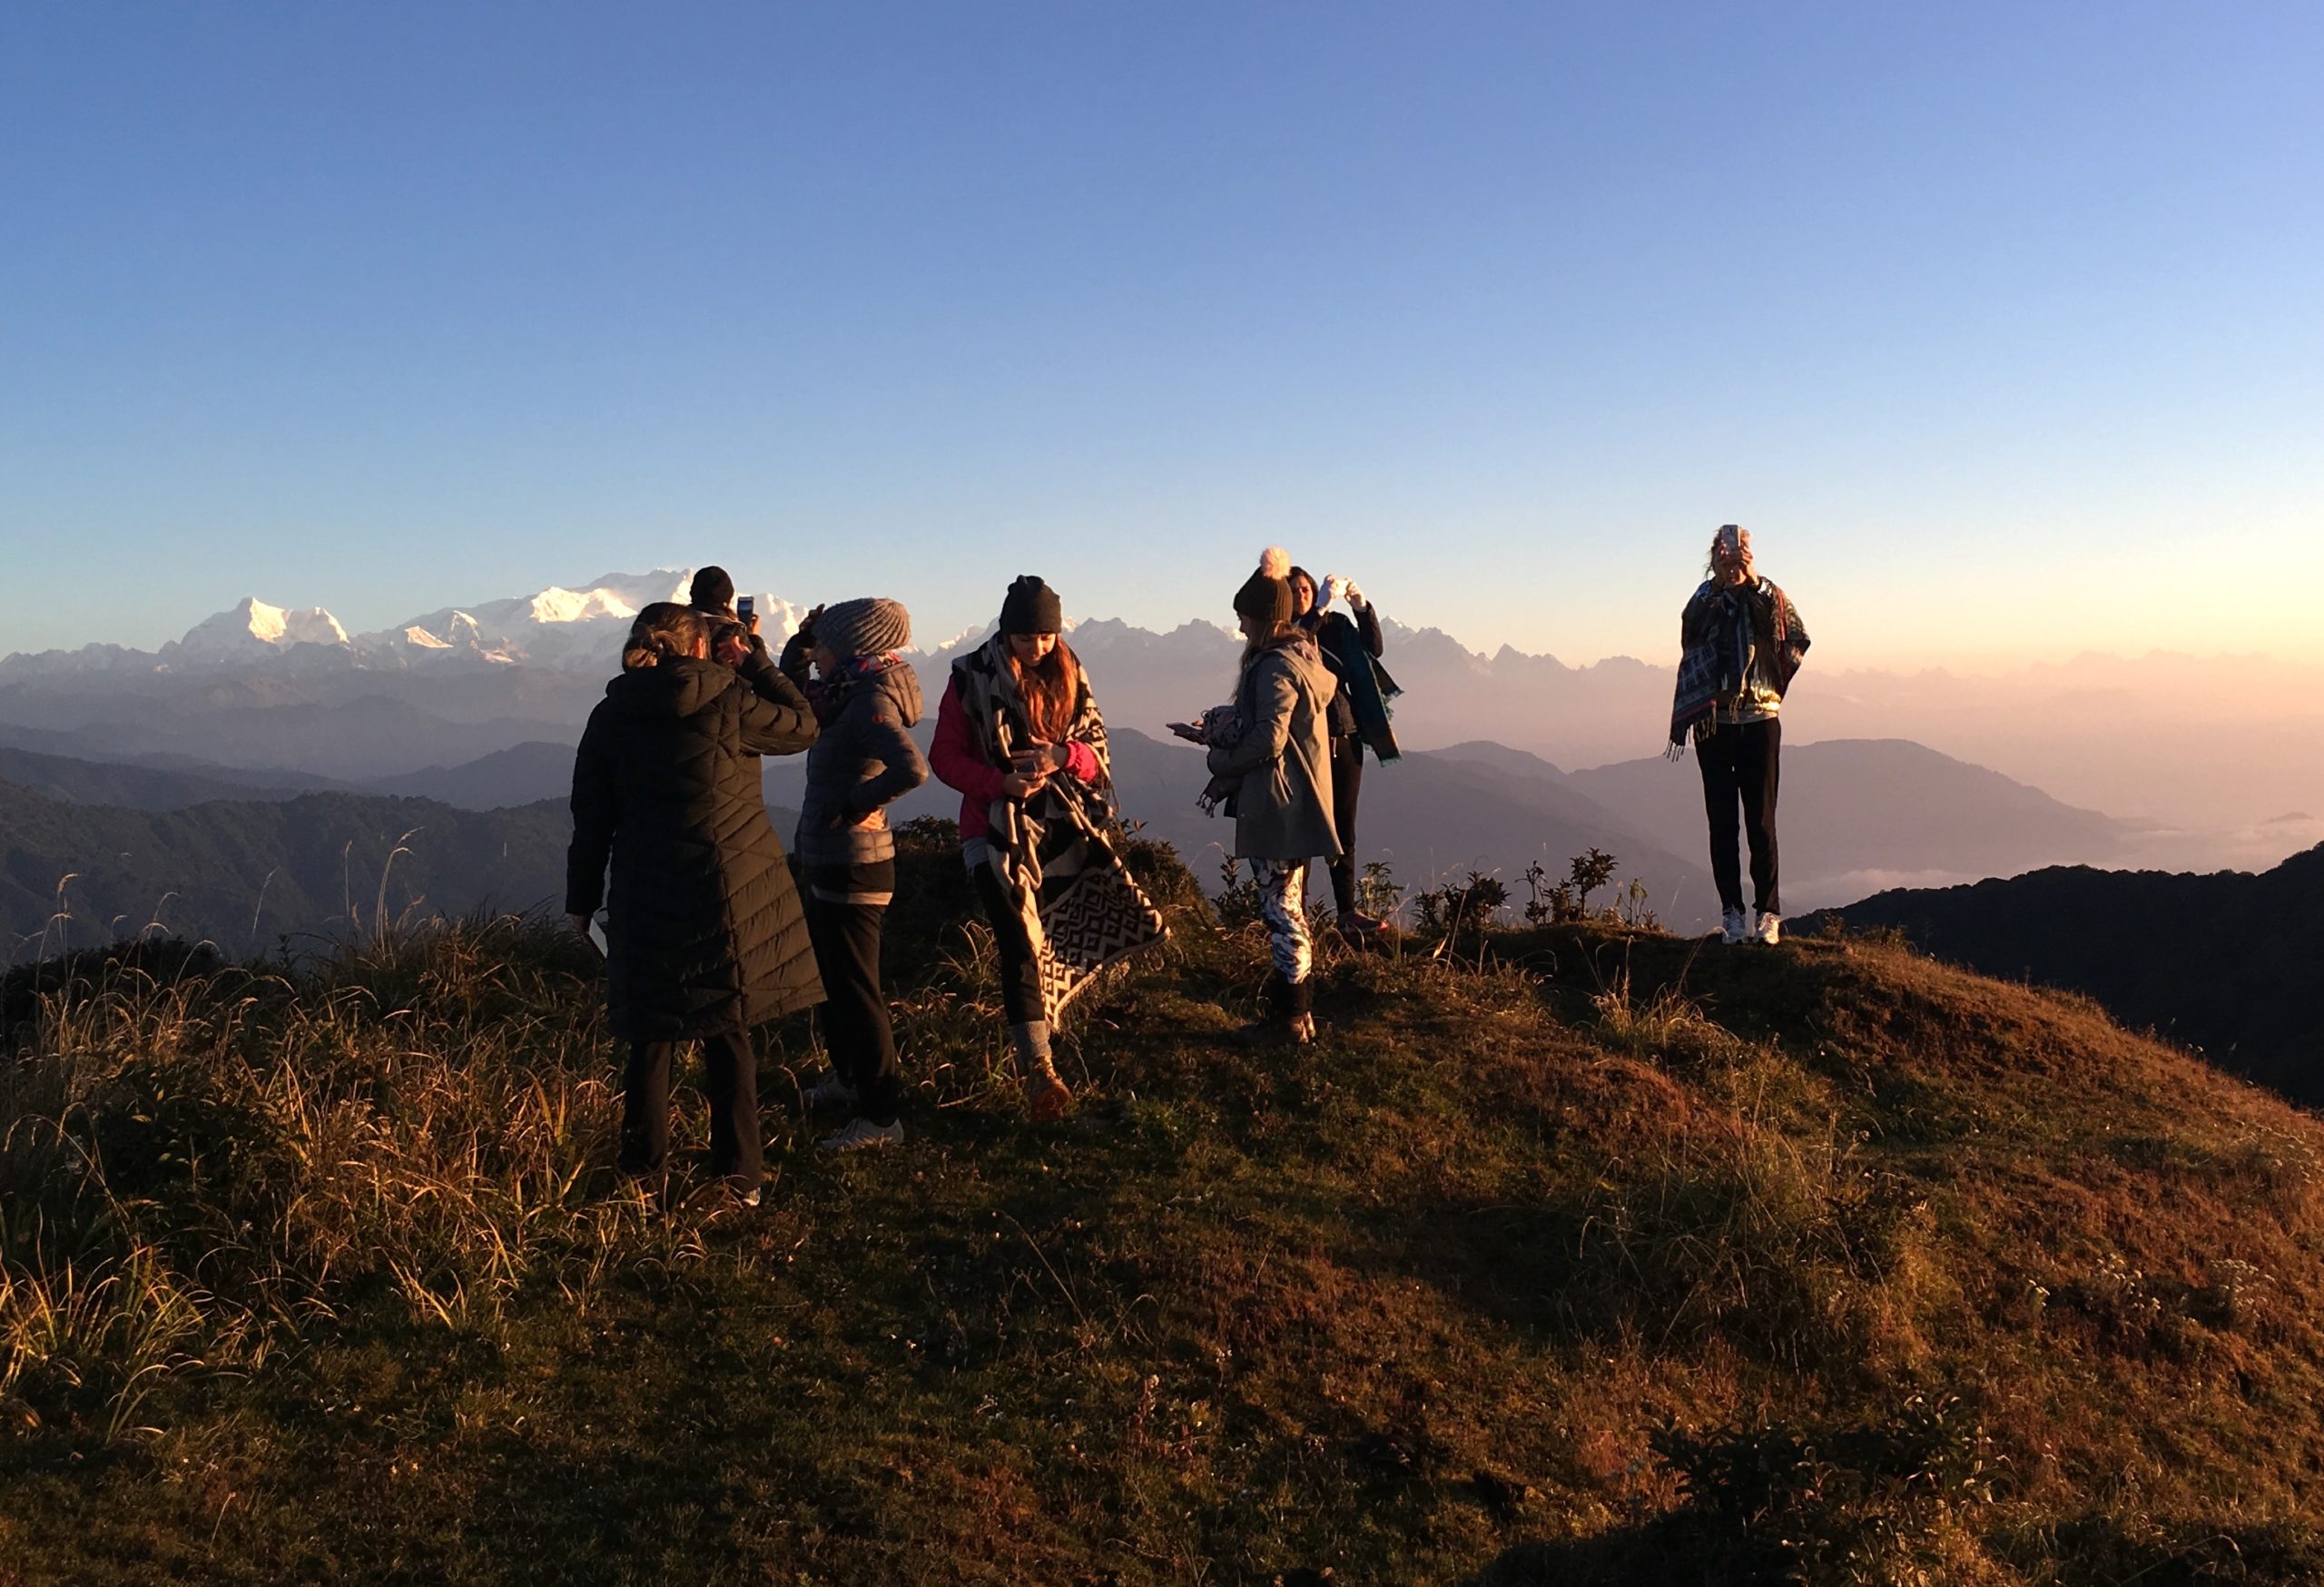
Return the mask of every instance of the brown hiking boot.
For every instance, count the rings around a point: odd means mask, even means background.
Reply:
[[[1051,1071],[1029,1078],[1026,1083],[1027,1106],[1029,1118],[1036,1123],[1055,1122],[1063,1119],[1072,1110],[1074,1100],[1072,1094],[1061,1079]]]

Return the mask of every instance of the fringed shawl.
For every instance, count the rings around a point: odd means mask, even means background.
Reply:
[[[1003,894],[1019,914],[1035,951],[1047,1018],[1058,1023],[1069,1001],[1104,968],[1158,944],[1168,935],[1161,916],[1132,879],[1118,852],[1117,810],[1105,724],[1083,673],[1065,739],[1088,744],[1098,759],[1098,777],[1088,784],[1059,772],[1029,800],[996,799],[989,808],[990,861]],[[1037,743],[1002,635],[953,664],[953,676],[968,729],[991,765],[1007,767],[1012,754]]]
[[[1689,729],[1712,724],[1718,707],[1763,685],[1779,701],[1787,692],[1810,644],[1795,606],[1773,581],[1760,579],[1741,586],[1719,586],[1705,581],[1690,599],[1682,617],[1682,648],[1670,727],[1671,742],[1680,743]]]

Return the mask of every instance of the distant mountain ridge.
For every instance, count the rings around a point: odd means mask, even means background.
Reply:
[[[0,661],[0,684],[15,679],[216,672],[251,667],[283,668],[297,672],[527,665],[596,670],[603,666],[618,630],[651,602],[685,599],[693,578],[691,569],[660,569],[641,575],[606,574],[576,587],[551,585],[529,596],[442,608],[375,632],[353,635],[325,607],[284,608],[252,596],[193,626],[182,637],[149,653],[111,645],[11,656]],[[785,636],[795,627],[801,609],[770,594],[755,597],[767,631]]]
[[[1992,833],[1960,828],[1956,853],[1875,851],[1876,810],[1898,811],[1925,791],[1907,779],[1854,813],[1835,802],[1817,819],[1783,823],[1803,901],[1819,903],[1884,885],[1939,882],[2068,861],[2187,868],[2261,868],[2324,838],[2324,672],[2247,657],[2088,657],[2000,678],[1852,670],[1818,649],[1786,705],[1786,734],[1794,765],[1820,741],[1906,740],[2080,807],[2125,818],[2110,830],[2024,807]],[[296,774],[356,786],[438,774],[529,744],[570,745],[615,666],[628,614],[691,583],[685,570],[662,569],[545,586],[528,596],[443,607],[374,634],[349,634],[328,611],[246,601],[152,654],[107,645],[0,660],[0,742],[94,761],[183,757],[281,781]],[[1688,778],[1646,764],[1661,747],[1671,685],[1668,664],[1617,656],[1582,667],[1512,648],[1474,652],[1442,631],[1399,625],[1384,611],[1389,665],[1403,686],[1394,724],[1407,750],[1492,743],[1564,768],[1593,768],[1599,799],[1630,816],[1622,775],[1646,801],[1629,823],[1667,852],[1694,855],[1700,840],[1683,832]],[[1157,633],[1114,618],[1068,619],[1110,724],[1153,735],[1229,694],[1240,642],[1215,623],[1193,620]],[[913,654],[933,694],[950,658],[987,637],[989,624]],[[758,597],[773,639],[789,631],[801,606],[769,593]],[[1949,818],[1921,802],[1925,829]]]
[[[2024,979],[2086,993],[2132,1028],[2145,1027],[2199,1049],[2221,1066],[2312,1106],[2324,1106],[2324,1000],[2318,1000],[2317,944],[2324,940],[2324,844],[2260,874],[2112,872],[2062,866],[1942,890],[1892,890],[1830,912],[1827,917],[1852,927],[1896,928],[1925,951],[1993,976]]]
[[[1717,913],[1705,863],[1697,780],[1691,767],[1657,763],[1573,774],[1506,745],[1472,744],[1366,768],[1358,859],[1384,863],[1406,890],[1430,887],[1476,870],[1498,875],[1522,902],[1521,872],[1536,861],[1559,878],[1573,856],[1596,846],[1617,856],[1620,882],[1642,881],[1651,905],[1673,929],[1696,929]],[[1806,746],[1794,763],[1792,864],[1846,864],[1850,828],[1818,813],[1825,805],[1867,812],[1854,838],[1873,851],[1962,865],[2003,855],[2011,843],[2040,844],[2045,822],[2102,846],[2119,825],[1906,743]],[[167,764],[99,762],[0,745],[0,780],[59,803],[164,813],[239,803],[281,803],[321,791],[377,803],[423,798],[478,817],[546,809],[562,823],[573,753],[569,742],[532,740],[451,764],[324,784],[310,774],[247,772],[176,759]],[[1204,778],[1198,752],[1124,726],[1114,733],[1114,773],[1125,815],[1177,849],[1207,885],[1218,887],[1234,826],[1194,806]],[[134,843],[108,851],[92,832],[77,843],[33,847],[17,833],[0,834],[7,866],[39,890],[67,870],[95,872]],[[780,834],[788,846],[803,792],[803,756],[766,760],[763,787]],[[1886,805],[1860,797],[1860,788],[1914,783],[1946,810],[1947,820],[1918,832],[1922,813],[1906,799]],[[934,781],[892,807],[891,820],[958,813],[958,796]],[[196,863],[179,874],[145,868],[136,873],[155,896],[217,881]],[[250,862],[261,874],[281,860],[252,850]],[[2009,828],[2031,809],[2031,826],[2013,839]],[[172,852],[148,833],[138,851]],[[214,810],[206,820],[231,825],[232,816]]]
[[[5,833],[5,864],[0,864],[0,959],[11,961],[154,931],[214,942],[230,954],[264,952],[281,937],[371,930],[379,921],[463,915],[474,911],[553,909],[562,896],[570,818],[561,801],[481,813],[430,802],[328,793],[271,800],[216,801],[163,812],[71,803],[0,781],[0,833]]]
[[[165,812],[214,801],[248,801],[293,797],[314,789],[252,783],[209,767],[190,768],[139,764],[96,762],[0,745],[0,782],[59,803]]]
[[[2087,656],[1994,676],[1854,667],[1827,646],[1814,652],[1786,709],[1787,740],[1905,738],[2038,788],[2068,803],[2142,822],[2132,859],[2171,868],[2267,865],[2324,838],[2324,668],[2252,656]],[[124,715],[124,702],[165,700],[173,713],[212,685],[243,690],[251,705],[343,704],[360,694],[382,694],[454,722],[506,716],[535,724],[501,743],[463,747],[467,756],[575,733],[617,654],[621,626],[644,603],[684,592],[691,574],[666,568],[545,586],[529,595],[440,607],[373,633],[350,634],[328,610],[246,600],[153,652],[102,643],[0,659],[0,723],[90,734],[80,745],[47,744],[66,754],[116,754],[92,724]],[[1396,724],[1405,745],[1422,750],[1485,740],[1535,754],[1564,767],[1601,766],[1655,754],[1667,720],[1676,632],[1640,660],[1619,656],[1580,666],[1506,646],[1477,651],[1437,629],[1399,625],[1393,592],[1383,592],[1390,666],[1405,688]],[[1227,694],[1238,642],[1221,626],[1197,620],[1157,633],[1113,618],[1068,619],[1111,719],[1150,734]],[[349,755],[331,766],[297,758],[266,764],[359,776],[399,774],[453,761],[459,750],[407,756]],[[764,592],[757,596],[771,637],[789,633],[807,602]],[[989,623],[916,653],[932,669],[990,632]],[[235,761],[251,751],[239,743],[205,758]],[[131,749],[189,753],[182,743],[131,744]],[[2175,753],[2151,753],[2160,736]]]

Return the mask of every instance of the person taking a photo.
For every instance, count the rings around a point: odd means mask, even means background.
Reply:
[[[669,1078],[678,1045],[701,1043],[711,1117],[710,1168],[746,1204],[758,1204],[763,1160],[751,1030],[821,1001],[823,995],[798,896],[762,797],[758,755],[804,751],[818,736],[814,716],[796,689],[770,667],[755,681],[713,661],[704,617],[675,603],[653,603],[636,616],[615,676],[587,723],[575,759],[566,910],[584,935],[602,903],[606,908],[607,1022],[627,1047],[620,1166],[635,1175],[660,1170],[669,1151]]]

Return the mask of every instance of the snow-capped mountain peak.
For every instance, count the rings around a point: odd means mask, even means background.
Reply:
[[[643,608],[655,602],[685,602],[693,570],[663,568],[639,574],[611,573],[576,586],[551,584],[530,595],[442,608],[378,631],[353,636],[324,607],[289,608],[251,597],[195,625],[182,637],[150,653],[111,646],[11,656],[0,664],[0,675],[58,676],[90,671],[154,670],[167,672],[294,665],[303,671],[320,667],[366,670],[522,665],[586,672],[616,668],[626,628]],[[763,636],[777,646],[794,631],[804,609],[770,593],[755,596]]]
[[[226,657],[259,654],[263,649],[279,650],[300,645],[350,646],[350,636],[334,616],[322,606],[287,609],[251,597],[194,626],[173,647],[190,658],[213,656]],[[165,646],[164,656],[173,648]]]
[[[532,621],[538,624],[585,622],[596,617],[635,618],[637,609],[611,591],[601,587],[578,592],[553,586],[532,597],[528,613]]]

